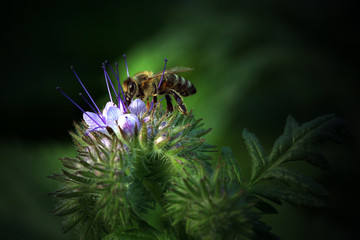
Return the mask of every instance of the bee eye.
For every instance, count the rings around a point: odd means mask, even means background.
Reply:
[[[129,85],[129,92],[134,92],[135,90],[135,83],[131,82]]]

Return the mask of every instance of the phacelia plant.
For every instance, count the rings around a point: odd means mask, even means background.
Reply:
[[[50,194],[59,200],[53,214],[64,217],[63,232],[75,229],[79,239],[227,239],[279,239],[261,219],[262,215],[278,213],[275,206],[284,201],[298,205],[322,207],[326,205],[322,198],[326,193],[325,187],[287,165],[288,161],[303,161],[320,168],[327,169],[329,165],[322,155],[314,151],[311,146],[316,141],[326,139],[338,140],[337,130],[343,126],[342,122],[332,114],[320,117],[300,125],[290,116],[287,120],[284,132],[275,142],[270,154],[266,155],[261,144],[254,134],[245,129],[242,134],[252,162],[251,175],[249,179],[245,179],[237,162],[229,148],[222,148],[220,158],[213,159],[209,153],[215,150],[214,146],[207,143],[204,137],[212,129],[204,129],[201,119],[197,119],[191,111],[187,114],[178,102],[180,111],[170,111],[161,107],[161,101],[144,102],[140,99],[134,99],[130,102],[120,84],[119,71],[106,62],[103,67],[106,85],[109,93],[109,101],[101,111],[74,70],[75,75],[89,98],[82,96],[93,112],[85,111],[59,88],[57,89],[79,108],[83,113],[83,121],[75,124],[75,131],[71,133],[77,152],[77,157],[60,159],[64,167],[61,172],[50,177],[60,182],[59,189]],[[113,73],[118,83],[117,92],[106,69]],[[164,76],[164,67],[159,86]]]

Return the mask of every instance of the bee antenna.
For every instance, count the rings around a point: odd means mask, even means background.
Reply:
[[[127,61],[126,59],[126,55],[124,54],[123,53],[123,57],[125,61],[126,68],[127,74],[128,79],[129,77],[129,73]]]
[[[96,121],[87,113],[76,103],[66,94],[62,91],[60,87],[56,87],[56,91],[57,90],[62,94],[69,100],[77,107],[85,114],[94,122],[101,128],[103,127]]]
[[[166,68],[166,65],[168,60],[165,58],[164,59],[164,63],[165,61],[163,72],[158,86],[157,88],[158,90],[162,82]]]

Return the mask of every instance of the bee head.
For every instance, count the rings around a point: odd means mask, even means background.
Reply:
[[[126,106],[128,106],[130,104],[131,100],[136,94],[138,90],[137,82],[136,84],[131,78],[126,78],[123,83],[123,87],[125,94]]]

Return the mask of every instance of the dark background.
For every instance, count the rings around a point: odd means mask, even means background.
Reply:
[[[14,2],[2,7],[2,41],[3,53],[1,99],[0,180],[1,184],[0,207],[1,236],[5,239],[73,239],[72,234],[61,234],[61,219],[48,214],[57,202],[45,195],[56,189],[57,184],[45,177],[59,171],[61,166],[58,158],[75,154],[68,131],[72,129],[72,122],[81,120],[82,113],[54,88],[59,86],[76,101],[85,106],[77,94],[82,90],[69,67],[74,65],[79,75],[98,104],[102,107],[106,102],[106,90],[100,66],[103,61],[119,62],[122,79],[125,75],[121,54],[127,53],[130,75],[142,70],[161,71],[165,57],[169,60],[168,67],[181,66],[193,67],[194,71],[182,74],[197,86],[198,94],[185,99],[187,106],[213,130],[207,139],[217,146],[230,146],[246,171],[250,164],[241,136],[243,127],[255,133],[269,153],[273,142],[282,132],[286,117],[291,114],[301,123],[326,113],[335,113],[347,121],[352,133],[344,135],[344,144],[324,143],[317,146],[327,157],[334,168],[331,172],[299,166],[329,189],[330,193],[327,199],[331,207],[324,209],[306,209],[285,205],[279,208],[280,215],[265,217],[266,222],[273,226],[273,232],[285,239],[351,239],[355,237],[357,215],[356,208],[359,201],[357,179],[359,164],[359,86],[359,29],[357,19],[359,9],[348,1],[277,1],[273,4],[266,1],[188,1],[129,2],[114,1],[98,2]]]

